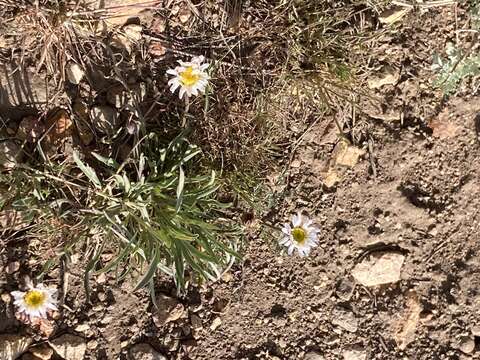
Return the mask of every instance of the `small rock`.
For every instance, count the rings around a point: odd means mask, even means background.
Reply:
[[[93,350],[97,348],[98,346],[98,342],[95,340],[91,340],[87,343],[87,347],[89,350]]]
[[[167,360],[167,358],[156,351],[148,344],[144,343],[143,344],[139,344],[135,345],[129,350],[129,354],[130,360]]]
[[[20,269],[20,262],[16,261],[8,264],[6,268],[6,273],[8,274],[12,274],[16,272]]]
[[[334,158],[335,164],[348,167],[354,167],[358,162],[361,156],[365,154],[365,151],[349,144],[347,141],[340,141],[336,146],[334,152]]]
[[[186,6],[179,10],[178,17],[181,23],[185,24],[189,20],[191,16],[191,12],[189,8]]]
[[[379,17],[379,22],[383,24],[390,25],[402,19],[410,10],[410,8],[406,7],[395,7],[390,9],[389,9],[382,12]]]
[[[373,286],[397,282],[400,280],[400,273],[405,257],[399,253],[387,252],[378,252],[373,254],[367,259],[365,259],[354,267],[352,271],[352,275],[356,281],[365,286]]]
[[[21,147],[15,142],[11,140],[7,140],[3,141],[0,141],[0,168],[4,168],[6,170],[12,170],[16,167],[23,157],[23,153]]]
[[[48,360],[52,357],[54,352],[52,348],[51,348],[46,344],[42,344],[31,348],[29,351],[33,355],[37,358],[43,360]]]
[[[85,355],[86,349],[86,345],[85,341],[82,337],[66,334],[50,341],[50,344],[55,351],[57,355],[61,357],[66,360],[83,360]]]
[[[2,293],[0,297],[1,299],[5,304],[9,304],[10,303],[12,299],[10,294],[8,293]],[[1,270],[1,266],[0,268]]]
[[[472,335],[478,337],[480,337],[480,326],[473,326],[471,329]]]
[[[210,330],[215,331],[222,323],[221,319],[220,317],[216,317],[213,321],[210,327]]]
[[[231,282],[234,278],[231,272],[228,271],[224,273],[221,277],[222,281],[226,282],[227,283]]]
[[[397,83],[400,77],[400,75],[399,71],[394,68],[390,66],[386,66],[383,70],[380,71],[379,75],[375,77],[368,80],[368,87],[371,89],[376,89],[380,88],[385,85],[393,85]]]
[[[358,327],[358,321],[355,316],[352,312],[342,308],[338,307],[333,310],[332,315],[332,324],[336,325],[348,331],[353,333],[357,331]]]
[[[87,324],[81,324],[77,325],[74,329],[75,331],[80,332],[85,332],[89,330],[90,328],[91,327]]]
[[[107,135],[113,136],[117,130],[120,124],[119,118],[116,110],[108,106],[96,106],[91,109],[92,124],[94,128],[103,133]]]
[[[343,351],[343,356],[344,360],[366,360],[366,353],[363,348],[359,346],[355,346],[350,349],[346,350]]]
[[[153,315],[154,322],[157,327],[161,327],[167,323],[176,321],[185,315],[185,311],[184,306],[175,299],[171,297],[167,296],[163,294],[159,294],[156,299],[156,303],[158,307]]]
[[[315,351],[311,351],[307,353],[306,352],[304,359],[305,360],[325,360],[325,358],[319,353]]]
[[[458,348],[461,351],[466,354],[470,354],[474,351],[475,347],[475,341],[473,337],[467,336],[465,336],[460,339],[460,340]]]
[[[338,182],[340,182],[342,178],[335,169],[331,168],[330,168],[324,177],[323,181],[323,185],[327,188],[331,188],[335,186]]]
[[[114,35],[112,39],[114,45],[125,50],[130,54],[135,43],[142,39],[142,31],[143,27],[141,25],[131,24],[123,27],[122,31]]]
[[[106,25],[110,28],[130,22],[132,20],[137,19],[148,27],[151,23],[153,19],[153,10],[156,6],[161,4],[161,0],[148,2],[149,7],[139,6],[138,0],[105,0],[102,1],[104,9],[108,9],[108,15],[105,20]]]
[[[84,77],[85,73],[81,66],[76,63],[72,62],[71,62],[67,65],[66,70],[67,77],[69,81],[69,82],[75,85],[78,85]]]
[[[29,346],[32,342],[32,338],[25,337],[18,335],[9,335],[0,335],[0,359],[5,360],[14,360],[16,359],[27,350]]]
[[[418,323],[420,319],[420,315],[423,309],[423,308],[415,292],[412,292],[407,295],[406,309],[404,313],[402,318],[396,326],[397,330],[395,331],[394,338],[400,350],[405,350],[408,345],[415,340],[415,334]]]

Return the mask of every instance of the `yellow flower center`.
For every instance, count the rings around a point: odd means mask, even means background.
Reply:
[[[184,71],[180,73],[180,82],[185,86],[191,86],[198,82],[200,80],[200,76],[198,74],[194,74],[193,72],[193,68],[191,67],[187,67]]]
[[[35,309],[40,307],[44,304],[46,299],[46,295],[43,291],[32,290],[27,292],[24,296],[24,300],[26,305],[30,308],[34,308]]]
[[[305,243],[307,236],[306,232],[303,228],[299,227],[294,227],[296,228],[293,228],[291,233],[293,237],[293,238],[298,244],[302,245]]]

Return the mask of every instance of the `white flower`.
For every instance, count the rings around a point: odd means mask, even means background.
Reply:
[[[167,74],[175,76],[171,79],[170,79],[168,83],[171,92],[174,93],[180,86],[179,96],[181,100],[185,94],[189,97],[193,95],[197,96],[201,91],[203,94],[210,78],[206,71],[210,64],[202,62],[206,59],[202,56],[193,57],[190,62],[184,62],[180,60],[177,62],[181,65],[173,69],[167,70]]]
[[[55,297],[56,289],[48,288],[41,284],[40,284],[35,287],[29,285],[29,290],[25,292],[17,291],[10,292],[14,299],[14,304],[17,308],[20,314],[23,314],[30,318],[47,318],[47,312],[51,310],[57,310],[56,303],[57,301]]]
[[[309,254],[312,248],[318,245],[318,234],[319,230],[313,225],[313,221],[306,216],[302,216],[299,211],[297,215],[293,215],[291,221],[292,224],[285,223],[282,229],[283,237],[279,242],[279,244],[288,247],[288,254],[291,256],[295,249],[296,249],[301,257],[306,256]]]

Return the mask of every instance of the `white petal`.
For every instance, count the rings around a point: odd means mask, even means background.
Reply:
[[[282,245],[286,245],[290,243],[290,237],[287,236],[283,237],[280,241],[279,239],[279,244]]]
[[[293,244],[291,244],[288,249],[288,255],[292,255],[293,252],[295,247]]]
[[[205,63],[201,65],[200,65],[199,69],[202,71],[204,71],[208,69],[210,65],[209,63]]]
[[[287,223],[286,222],[282,228],[282,232],[285,234],[290,236],[291,232],[291,228],[290,224]]]
[[[296,214],[298,215],[293,215],[292,218],[292,223],[294,227],[298,227],[300,226],[302,222],[302,218],[300,213]]]
[[[11,294],[14,298],[16,300],[14,301],[23,300],[23,298],[25,294],[24,292],[18,291],[15,291],[11,292]]]
[[[178,72],[174,69],[168,69],[166,72],[166,73],[171,75],[178,76]]]
[[[201,55],[199,56],[193,57],[191,61],[192,63],[201,64],[205,59],[203,55]]]
[[[186,93],[186,92],[185,88],[181,87],[180,90],[179,94],[179,98],[182,99],[184,94]]]
[[[173,93],[175,92],[180,85],[181,84],[177,81],[176,81],[172,83],[170,87],[170,91]]]

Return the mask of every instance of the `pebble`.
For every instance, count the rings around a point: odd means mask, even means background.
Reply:
[[[6,272],[8,274],[12,274],[16,272],[20,269],[20,263],[17,261],[13,262],[12,262],[7,265]]]
[[[69,81],[69,82],[75,85],[78,85],[84,77],[85,73],[81,66],[76,63],[72,62],[71,62],[67,65],[66,70],[67,77]]]
[[[474,351],[475,347],[475,342],[473,338],[469,336],[465,336],[460,339],[459,348],[462,352],[466,354],[470,354]]]
[[[29,351],[33,355],[37,358],[43,360],[48,360],[52,357],[54,352],[53,349],[46,344],[42,344],[31,348]]]
[[[353,268],[352,274],[356,281],[365,286],[374,286],[396,282],[400,280],[401,269],[405,258],[402,254],[391,252],[379,252],[371,255]]]
[[[50,344],[55,351],[57,355],[66,360],[83,360],[85,355],[86,349],[86,345],[85,340],[81,337],[69,334],[65,334],[50,341]]]
[[[357,331],[358,327],[358,321],[353,313],[344,309],[339,307],[334,309],[332,313],[332,324],[336,325],[340,327],[349,332],[353,333]]]
[[[325,360],[325,358],[319,353],[315,351],[311,351],[307,353],[306,352],[304,359],[305,360]]]
[[[216,317],[213,321],[210,327],[210,330],[215,331],[222,323],[221,319],[219,318],[221,317]]]
[[[348,350],[343,351],[343,356],[344,360],[366,360],[366,354],[363,348],[359,347],[360,346],[355,346]]]
[[[181,318],[185,316],[186,312],[184,306],[176,299],[168,296],[164,294],[159,294],[156,298],[156,303],[158,307],[153,315],[153,320],[156,326],[160,327],[170,322],[174,322]]]
[[[152,348],[149,344],[144,343],[142,344],[138,344],[133,346],[129,351],[129,356],[130,360],[167,360],[167,358]]]

